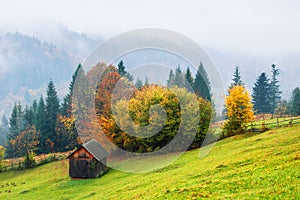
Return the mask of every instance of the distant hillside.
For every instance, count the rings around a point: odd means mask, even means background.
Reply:
[[[59,46],[55,44],[40,40],[39,38],[25,35],[17,32],[15,33],[7,33],[0,37],[0,115],[4,114],[9,115],[12,105],[15,101],[19,101],[23,103],[30,103],[33,99],[37,98],[45,92],[46,85],[51,78],[55,82],[60,96],[61,97],[67,92],[70,79],[79,62],[86,56],[87,52],[95,46],[97,42],[93,42],[84,35],[64,30],[64,31],[60,33],[60,39],[69,38],[59,42]]]
[[[127,173],[116,170],[111,170],[105,175],[99,179],[71,180],[68,175],[68,164],[67,160],[55,162],[32,169],[0,173],[0,199],[112,199],[300,199],[300,177],[299,173],[300,161],[300,143],[299,126],[285,128],[276,129],[260,134],[251,134],[239,135],[219,141],[206,158],[199,159],[199,149],[187,152],[175,162],[164,168],[144,174],[135,174]],[[140,160],[141,165],[147,167],[149,163],[153,162],[153,157],[148,159]],[[125,163],[130,166],[135,167],[132,163]]]

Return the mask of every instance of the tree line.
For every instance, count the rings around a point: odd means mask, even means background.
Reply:
[[[199,115],[191,120],[190,124],[198,124],[194,127],[185,125],[181,131],[187,133],[187,139],[190,132],[196,133],[196,137],[190,147],[191,148],[199,147],[204,139],[209,126],[213,109],[210,99],[210,87],[208,78],[202,63],[199,66],[197,74],[194,78],[188,66],[185,72],[178,66],[174,71],[170,69],[169,78],[166,85],[156,84],[150,84],[147,78],[144,83],[138,78],[135,83],[132,82],[133,78],[125,69],[124,63],[121,61],[117,68],[113,66],[101,67],[106,69],[102,74],[101,80],[97,85],[95,101],[96,113],[104,133],[110,141],[122,149],[133,152],[149,152],[158,150],[165,146],[173,139],[179,130],[181,119],[184,109],[180,107],[180,103],[174,92],[183,99],[188,102],[194,94],[193,89],[196,92],[198,101],[196,106],[200,109]],[[161,130],[151,137],[143,138],[138,135],[135,138],[127,133],[141,133],[142,128],[154,122],[158,123],[153,126],[149,126],[143,133],[144,134],[155,132],[160,123],[164,124]],[[158,110],[152,109],[150,114],[150,107],[157,104],[162,106],[166,112],[166,121],[155,122],[155,118],[162,115]],[[118,99],[132,93],[129,103],[124,100],[113,102],[112,96]],[[184,141],[180,141],[171,151],[180,151]],[[94,67],[87,75],[95,74],[100,65]],[[191,111],[190,115],[196,115],[197,108]],[[127,105],[129,105],[129,112],[125,112]],[[199,122],[192,121],[199,117]],[[118,89],[114,88],[118,82]],[[121,117],[116,118],[114,114]],[[112,110],[116,111],[113,115]],[[118,126],[121,125],[122,129]]]
[[[289,101],[281,99],[281,93],[280,86],[278,78],[279,74],[279,70],[274,63],[271,66],[271,77],[269,78],[267,74],[263,72],[259,75],[252,89],[253,90],[252,95],[250,93],[245,87],[240,75],[240,71],[238,66],[236,66],[232,81],[233,81],[228,88],[228,94],[225,99],[225,105],[224,114],[227,120],[225,122],[223,126],[223,134],[227,136],[243,133],[246,129],[247,123],[252,122],[254,118],[254,114],[269,114],[282,116],[283,115],[300,115],[300,91],[299,86],[295,88]]]
[[[45,99],[42,95],[39,100],[34,100],[32,104],[23,106],[21,103],[15,103],[9,119],[3,116],[0,131],[0,146],[6,147],[6,157],[10,158],[13,157],[28,156],[33,153],[40,154],[54,152],[61,152],[71,150],[78,146],[84,142],[84,137],[79,137],[75,125],[76,119],[74,114],[80,110],[88,110],[79,105],[73,95],[76,79],[86,82],[80,90],[85,98],[95,94],[95,107],[97,115],[97,119],[90,120],[89,111],[84,111],[87,116],[83,132],[94,135],[98,134],[93,127],[96,123],[101,126],[104,133],[115,144],[126,150],[138,152],[147,152],[160,149],[172,140],[177,133],[180,122],[180,108],[178,100],[174,95],[169,88],[177,88],[182,96],[182,98],[188,99],[194,90],[198,96],[199,107],[201,111],[200,116],[200,121],[195,131],[197,132],[195,140],[191,147],[198,147],[206,134],[211,118],[213,108],[211,102],[210,84],[202,63],[200,65],[194,78],[188,66],[184,73],[178,65],[175,71],[171,70],[167,81],[167,85],[149,84],[147,77],[144,83],[138,79],[134,82],[134,78],[126,69],[123,61],[120,61],[117,67],[111,65],[107,66],[103,63],[99,63],[86,73],[86,75],[80,63],[73,75],[69,88],[69,92],[64,98],[62,103],[59,102],[54,82],[51,79],[48,84]],[[124,85],[119,95],[123,95],[134,87],[135,92],[130,101],[130,116],[136,124],[143,126],[150,123],[152,119],[149,115],[149,108],[154,104],[159,104],[165,108],[167,112],[167,125],[154,136],[147,139],[135,138],[127,134],[118,127],[117,123],[112,114],[111,107],[112,93],[118,81]],[[123,109],[124,102],[121,101],[116,104],[119,113]],[[129,125],[128,119],[122,118],[122,123]],[[95,91],[92,91],[90,85],[97,84]]]
[[[39,154],[54,152],[60,152],[73,149],[80,144],[80,139],[76,130],[75,127],[74,119],[71,113],[71,97],[77,70],[76,71],[69,86],[69,93],[65,96],[62,104],[60,104],[54,82],[51,79],[48,84],[45,99],[42,95],[39,100],[34,100],[32,104],[23,106],[21,103],[15,103],[8,121],[5,116],[2,118],[1,133],[1,143],[6,149],[6,157],[10,158],[15,157],[30,156],[33,152]]]

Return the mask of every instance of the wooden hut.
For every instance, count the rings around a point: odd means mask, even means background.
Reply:
[[[86,143],[85,143],[67,157],[68,160],[69,158],[69,176],[72,178],[94,178],[99,177],[99,176],[107,171],[106,160],[106,158],[108,154],[106,150],[95,140],[93,139]]]

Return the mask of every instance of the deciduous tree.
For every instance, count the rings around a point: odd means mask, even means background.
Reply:
[[[251,102],[251,98],[249,93],[243,86],[237,85],[238,86],[233,86],[229,91],[229,95],[226,97],[225,101],[225,105],[227,112],[226,111],[227,115],[228,118],[223,127],[223,132],[225,136],[230,136],[243,133],[246,129],[246,125],[247,123],[252,121],[254,117],[253,108],[253,106]]]

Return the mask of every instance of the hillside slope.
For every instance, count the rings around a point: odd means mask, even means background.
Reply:
[[[178,160],[169,166],[151,173],[141,174],[131,174],[113,170],[99,179],[71,181],[68,175],[68,166],[67,161],[59,161],[28,170],[2,173],[0,175],[0,199],[200,199],[205,198],[222,199],[226,198],[241,199],[266,198],[291,199],[300,198],[300,138],[299,127],[289,127],[268,131],[262,134],[249,134],[232,137],[219,142],[208,156],[203,159],[198,158],[199,150],[194,150],[186,153]]]

